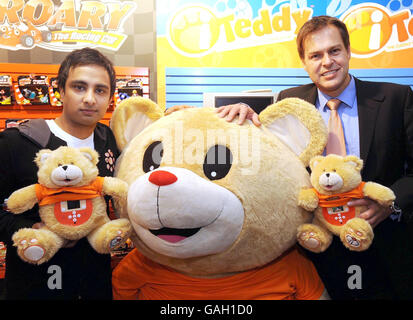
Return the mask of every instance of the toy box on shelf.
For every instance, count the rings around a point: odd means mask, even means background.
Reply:
[[[16,127],[22,122],[27,121],[27,119],[6,119],[5,122],[5,128],[9,128]]]
[[[137,96],[143,96],[143,79],[141,78],[126,78],[120,79],[116,79],[116,90],[114,99],[115,105],[118,105],[121,101],[130,97]]]
[[[17,82],[17,86],[15,86],[15,96],[17,104],[24,105],[42,105],[49,104],[49,80],[47,76],[43,75],[19,75]]]
[[[11,105],[12,103],[12,80],[11,76],[7,75],[0,75],[0,104],[3,105]]]
[[[6,247],[4,243],[2,242],[0,242],[0,279],[2,279],[5,277],[6,259]]]
[[[57,77],[53,77],[50,79],[49,90],[50,104],[53,106],[62,106],[62,103],[60,99],[61,98],[60,93],[58,86],[58,81]]]

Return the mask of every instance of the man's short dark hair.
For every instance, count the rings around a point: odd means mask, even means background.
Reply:
[[[103,67],[108,73],[110,80],[110,92],[111,96],[114,94],[116,86],[116,75],[113,66],[112,62],[105,56],[96,49],[88,48],[84,48],[82,49],[75,50],[68,54],[64,60],[61,64],[58,73],[58,86],[60,90],[64,91],[66,83],[70,69],[78,66],[93,65],[97,65]]]
[[[305,52],[304,43],[308,35],[314,32],[324,28],[331,25],[336,27],[340,33],[343,42],[346,49],[348,50],[350,46],[349,34],[346,25],[340,20],[334,17],[328,16],[316,16],[311,19],[304,24],[300,29],[296,39],[298,54],[303,61]]]

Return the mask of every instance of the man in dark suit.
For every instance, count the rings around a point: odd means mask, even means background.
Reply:
[[[306,251],[316,267],[332,299],[413,299],[413,253],[410,217],[413,212],[413,93],[410,87],[394,84],[362,81],[349,74],[349,63],[351,56],[349,37],[345,24],[338,19],[326,16],[319,16],[313,18],[303,25],[297,36],[298,52],[303,64],[313,83],[281,91],[278,96],[278,100],[288,97],[299,97],[315,105],[327,123],[331,112],[326,105],[327,101],[332,98],[338,98],[341,102],[338,111],[341,118],[345,140],[346,153],[356,155],[364,160],[363,181],[374,181],[390,187],[396,194],[396,201],[390,208],[381,206],[376,202],[367,198],[350,201],[349,205],[359,206],[364,205],[368,208],[360,215],[371,224],[375,233],[373,244],[366,252],[351,252],[341,244],[338,237],[334,237],[333,243],[325,252],[317,254]],[[240,124],[247,118],[259,125],[258,115],[246,105],[237,104],[218,108],[219,115],[230,121],[238,114]],[[399,223],[401,211],[404,220]]]

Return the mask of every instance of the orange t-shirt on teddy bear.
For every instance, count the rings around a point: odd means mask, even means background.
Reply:
[[[295,248],[264,267],[254,269],[231,276],[220,278],[197,278],[185,275],[150,260],[134,249],[118,264],[113,273],[112,282],[114,299],[121,300],[133,300],[137,299],[146,300],[228,300],[292,300],[296,299],[303,300],[318,300],[324,291],[324,286],[319,277],[313,264]]]

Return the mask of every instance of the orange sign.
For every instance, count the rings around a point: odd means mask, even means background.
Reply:
[[[341,19],[347,26],[350,36],[351,49],[352,53],[359,57],[367,57],[376,55],[385,50],[390,51],[402,50],[408,47],[413,47],[413,18],[409,10],[405,10],[395,13],[391,13],[385,8],[377,4],[371,5],[360,5],[351,8]]]
[[[133,1],[114,1],[108,2],[94,1],[65,0],[57,7],[52,0],[30,0],[26,2],[22,0],[0,0],[0,47],[11,50],[29,49],[36,46],[59,51],[69,51],[83,46],[108,48],[115,51],[119,49],[127,37],[123,32],[122,26],[127,17],[135,10],[137,4]]]

